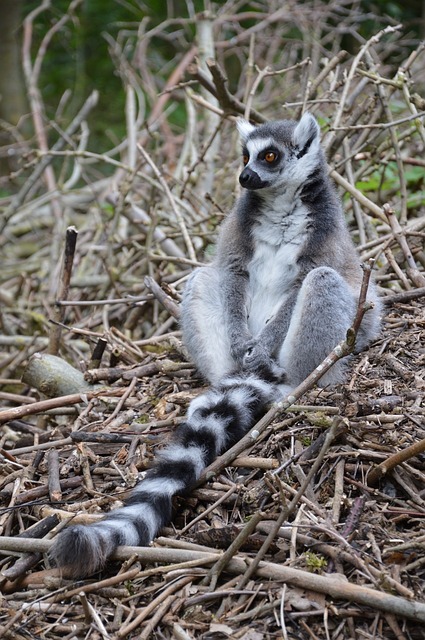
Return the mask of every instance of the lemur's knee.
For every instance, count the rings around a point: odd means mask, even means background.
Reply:
[[[313,325],[314,331],[333,333],[333,328],[343,326],[347,329],[355,315],[356,302],[352,291],[343,277],[330,267],[318,267],[307,274],[301,287],[295,309],[294,315],[299,323],[303,324],[307,323]]]
[[[319,296],[331,297],[336,293],[342,292],[347,295],[352,295],[344,278],[331,267],[322,266],[314,269],[307,274],[303,282],[302,287],[312,292],[314,301],[315,300],[321,297]]]
[[[356,306],[353,294],[346,282],[334,269],[325,266],[316,268],[307,274],[300,289],[288,331],[280,352],[279,359],[280,363],[286,370],[288,374],[288,380],[293,384],[297,384],[301,381],[318,366],[329,353],[345,336],[347,330],[350,326],[354,317]],[[328,381],[337,382],[342,378],[343,364],[335,367]]]

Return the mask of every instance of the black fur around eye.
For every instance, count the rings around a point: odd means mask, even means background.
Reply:
[[[259,152],[258,159],[261,161],[265,162],[270,165],[275,164],[279,159],[280,155],[278,150],[274,148],[268,148],[270,149],[266,149],[260,153]]]

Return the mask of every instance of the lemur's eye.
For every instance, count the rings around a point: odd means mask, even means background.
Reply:
[[[264,157],[267,163],[272,163],[276,160],[277,156],[277,154],[276,153],[272,151],[267,151],[269,152],[266,152]]]
[[[243,164],[246,165],[248,164],[249,160],[249,156],[247,155],[243,155],[242,160],[243,160]]]

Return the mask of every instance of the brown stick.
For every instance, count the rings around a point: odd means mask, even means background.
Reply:
[[[8,583],[10,585],[19,580],[19,586],[22,586],[21,578],[41,560],[41,553],[29,553],[18,559],[10,568],[4,569],[1,573],[2,578],[6,578],[8,582],[2,588],[5,593],[7,591]],[[18,535],[17,537],[32,538],[41,538],[51,531],[59,522],[58,515],[54,514],[45,518]]]
[[[413,457],[425,452],[425,439],[423,439],[392,455],[376,467],[372,469],[368,475],[367,480],[368,486],[375,486],[379,480],[397,466]]]
[[[32,174],[26,179],[24,184],[18,194],[13,197],[10,204],[2,214],[2,218],[0,224],[0,233],[4,229],[10,219],[24,201],[27,195],[43,173],[47,167],[54,159],[53,155],[48,154],[43,156],[36,166]],[[51,150],[53,152],[61,150],[72,136],[78,129],[92,109],[96,106],[98,99],[98,91],[93,91],[84,104],[74,119],[64,133],[53,146]]]
[[[57,449],[53,448],[48,452],[48,458],[47,456],[48,464],[48,486],[50,501],[55,502],[62,500],[62,491],[60,483],[59,470],[59,455]]]
[[[320,451],[310,470],[295,495],[287,506],[283,508],[279,516],[272,527],[260,549],[253,561],[238,583],[238,588],[243,588],[254,574],[274,540],[283,522],[288,519],[295,509],[305,492],[312,479],[317,472],[323,460],[339,429],[342,420],[339,416],[335,416],[332,426],[327,433]]]
[[[41,485],[34,488],[23,492],[18,495],[15,500],[15,505],[31,502],[47,495],[49,491],[48,485]],[[82,484],[82,479],[79,475],[74,477],[66,478],[62,479],[60,483],[60,487],[61,491],[67,489],[72,489]]]
[[[207,63],[208,68],[213,78],[214,85],[208,76],[195,64],[189,65],[188,70],[190,74],[198,80],[200,84],[218,100],[221,107],[225,113],[235,113],[243,115],[245,112],[246,106],[229,92],[226,85],[227,79],[219,65],[215,60],[209,59]],[[258,123],[265,123],[265,118],[257,111],[251,109],[250,114],[252,120]]]
[[[104,352],[107,346],[107,340],[103,338],[99,338],[93,350],[89,364],[89,368],[97,369],[100,365]]]
[[[180,308],[163,290],[152,277],[146,275],[144,282],[146,286],[158,300],[169,312],[174,318],[179,319],[180,317]]]
[[[62,301],[68,299],[69,290],[78,232],[75,228],[72,226],[67,228],[66,233],[64,254],[62,268],[59,285],[57,293],[57,299]],[[54,323],[51,328],[50,335],[48,353],[55,355],[58,353],[62,328],[59,323],[63,323],[65,309],[63,307],[56,305],[53,311],[53,319]]]
[[[385,203],[383,210],[387,217],[395,238],[403,252],[407,265],[407,272],[416,287],[425,287],[425,278],[423,274],[421,274],[416,264],[405,236],[403,229],[390,206]]]
[[[335,599],[348,600],[377,610],[391,613],[420,622],[425,622],[425,603],[396,596],[370,588],[350,583],[344,580],[338,575],[324,576],[270,562],[261,562],[256,573],[261,578],[286,582],[304,589],[308,589],[328,595]],[[203,552],[192,550],[158,548],[154,547],[119,547],[114,555],[114,559],[123,560],[135,555],[142,564],[180,562],[197,559],[207,559],[213,562],[219,560],[221,554]],[[6,537],[0,537],[0,547],[2,551],[38,552],[47,553],[53,541],[48,540],[30,540],[22,538]],[[235,575],[241,575],[246,569],[250,559],[242,556],[232,558],[225,570]]]
[[[381,298],[382,301],[385,306],[390,306],[394,304],[401,303],[409,302],[419,298],[425,296],[425,287],[419,287],[419,288],[412,290],[395,294],[389,295],[385,297]]]
[[[118,388],[107,390],[98,390],[90,392],[80,393],[73,394],[36,402],[29,405],[24,405],[8,409],[0,412],[0,424],[27,416],[45,412],[51,409],[72,405],[84,402],[93,398],[101,396],[112,397],[120,396],[125,392],[125,388]]]

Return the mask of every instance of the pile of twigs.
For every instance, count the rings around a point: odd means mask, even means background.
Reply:
[[[289,638],[379,638],[404,640],[423,637],[425,568],[423,524],[425,516],[424,335],[425,254],[423,248],[425,220],[424,101],[420,94],[423,46],[413,47],[396,25],[385,28],[350,55],[340,48],[344,30],[328,26],[342,8],[315,3],[272,10],[246,17],[234,13],[172,20],[139,36],[133,60],[124,57],[128,32],[111,45],[125,83],[127,136],[120,146],[102,154],[91,152],[88,119],[97,97],[92,94],[71,123],[48,146],[40,93],[30,92],[36,136],[13,180],[15,192],[3,200],[1,297],[1,400],[0,539],[1,635],[6,638]],[[377,282],[386,300],[382,336],[369,350],[354,358],[347,384],[325,390],[306,385],[305,392],[290,408],[276,407],[242,442],[212,465],[190,496],[176,500],[173,522],[149,549],[122,548],[103,574],[75,584],[49,565],[47,553],[52,537],[68,522],[91,522],[126,496],[204,383],[186,357],[177,322],[180,293],[191,268],[208,260],[217,226],[234,199],[240,161],[233,119],[241,114],[255,122],[268,118],[297,117],[307,108],[320,119],[332,176],[343,194],[349,224],[364,261],[374,258]],[[149,44],[159,34],[189,39],[188,23],[195,25],[201,48],[191,42],[162,87],[156,86],[154,62],[146,63]],[[287,46],[288,30],[312,21],[319,10],[315,39],[300,38]],[[175,106],[186,109],[185,128],[178,130],[170,123]],[[225,68],[237,58],[242,70],[239,83],[227,78]],[[340,23],[353,31],[355,15],[347,14]],[[250,18],[254,26],[242,29],[242,21]],[[152,103],[146,116],[145,92]],[[105,179],[105,166],[114,171]]]

